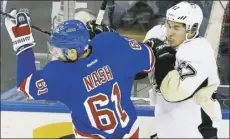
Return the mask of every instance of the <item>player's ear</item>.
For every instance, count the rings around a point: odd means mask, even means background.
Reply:
[[[80,58],[84,58],[90,55],[91,51],[91,49],[87,49],[83,54],[78,57]]]
[[[67,55],[68,59],[69,59],[73,61],[77,60],[77,56],[78,57],[76,49],[69,49],[68,52],[68,57]]]

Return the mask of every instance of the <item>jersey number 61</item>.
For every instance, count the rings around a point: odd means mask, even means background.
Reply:
[[[116,128],[118,124],[118,119],[120,123],[122,127],[122,128],[126,127],[129,121],[129,117],[126,112],[126,111],[122,109],[120,102],[121,100],[121,96],[120,89],[118,83],[114,83],[113,85],[111,97],[111,101],[114,102],[116,110],[115,111],[110,109],[108,108],[97,109],[96,105],[100,105],[102,107],[107,105],[111,102],[108,101],[110,101],[107,95],[102,93],[99,93],[86,99],[86,100],[84,103],[89,119],[93,127],[105,131],[110,134],[113,133]],[[115,112],[116,112],[119,117],[117,118],[115,114]],[[105,121],[107,122],[103,123],[103,119],[107,120]]]

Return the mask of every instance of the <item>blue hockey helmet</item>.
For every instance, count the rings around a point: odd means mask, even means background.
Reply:
[[[59,25],[54,29],[48,42],[48,44],[51,50],[54,47],[59,48],[63,51],[62,52],[66,57],[66,50],[71,49],[76,49],[76,50],[78,54],[82,54],[84,52],[88,45],[89,37],[89,33],[85,25],[81,21],[77,20],[69,20],[64,22]]]

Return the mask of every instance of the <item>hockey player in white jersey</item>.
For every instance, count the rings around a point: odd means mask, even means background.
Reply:
[[[203,15],[202,11],[198,5],[183,1],[168,9],[166,16],[166,24],[153,27],[146,35],[144,40],[147,44],[152,45],[157,48],[162,55],[158,54],[155,66],[155,78],[157,85],[156,101],[155,110],[157,133],[158,138],[217,138],[219,125],[222,118],[221,115],[221,111],[219,103],[215,97],[217,88],[219,84],[219,81],[216,62],[214,55],[214,51],[207,39],[199,36],[199,29],[203,19]],[[175,49],[176,52],[174,52],[166,46]]]

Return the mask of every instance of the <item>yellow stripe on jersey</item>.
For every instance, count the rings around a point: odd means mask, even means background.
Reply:
[[[181,101],[191,96],[191,94],[180,86],[180,75],[178,71],[176,70],[172,70],[172,72],[171,70],[163,80],[160,87],[160,90],[164,98],[168,101],[173,102],[177,101]]]

